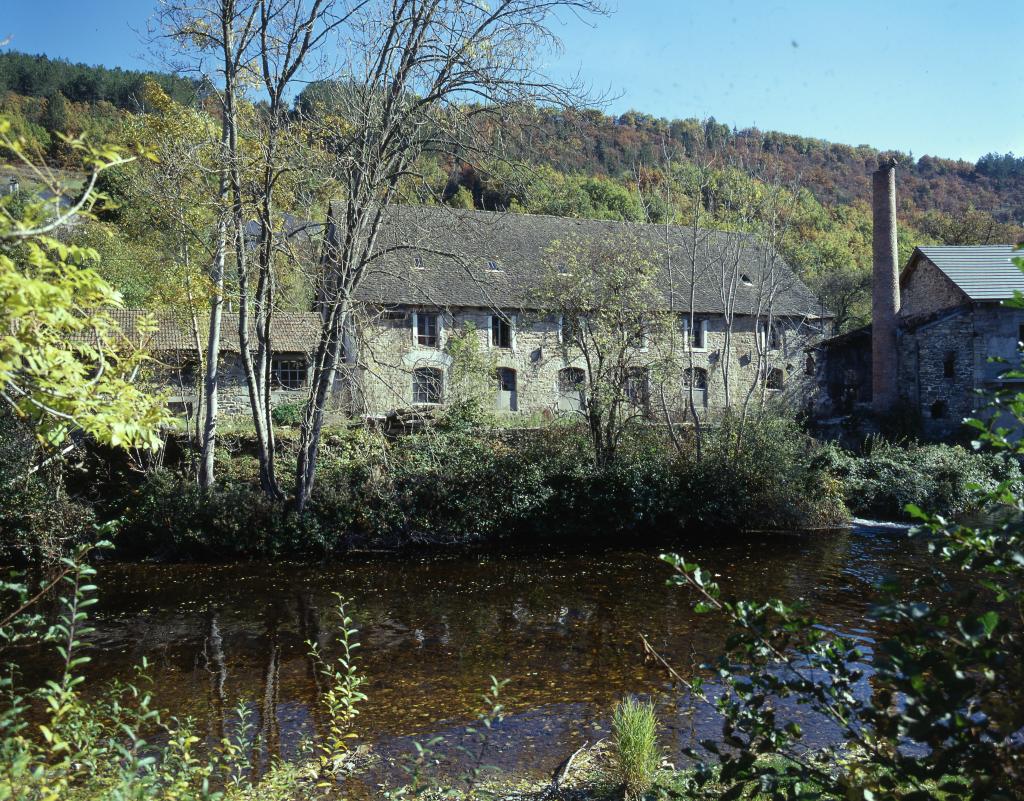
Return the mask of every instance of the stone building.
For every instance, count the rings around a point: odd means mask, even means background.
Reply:
[[[1024,311],[1003,304],[1018,291],[1024,291],[1024,275],[1012,260],[1021,254],[1011,245],[971,246],[929,246],[916,248],[902,272],[897,274],[895,263],[894,167],[886,164],[875,175],[875,241],[873,325],[824,341],[818,349],[822,415],[843,415],[868,406],[877,414],[909,412],[920,419],[923,433],[939,439],[955,433],[965,418],[974,414],[986,403],[985,397],[1008,381],[1003,375],[1010,367],[1019,367],[1019,344],[1024,337]]]
[[[677,406],[693,381],[699,406],[713,411],[725,405],[725,375],[728,371],[734,400],[763,387],[768,396],[805,396],[805,348],[821,337],[831,318],[777,252],[745,234],[532,215],[404,206],[391,209],[378,239],[379,258],[370,261],[357,292],[357,314],[345,337],[345,365],[337,380],[334,407],[356,416],[379,417],[396,410],[443,406],[448,396],[453,331],[469,331],[490,367],[495,409],[519,415],[570,413],[582,407],[585,363],[563,346],[560,318],[545,308],[543,288],[556,271],[559,243],[615,240],[625,232],[657,253],[659,312],[672,315],[677,353],[685,356],[665,393]],[[314,313],[276,315],[274,373],[279,400],[303,398],[307,353],[316,345],[320,317]],[[231,411],[247,400],[234,337],[226,342],[225,390]],[[628,389],[641,404],[652,398],[655,379],[641,359]],[[664,342],[645,342],[637,346],[653,360],[664,353]],[[690,274],[696,275],[691,309]],[[225,318],[225,331],[238,323]]]

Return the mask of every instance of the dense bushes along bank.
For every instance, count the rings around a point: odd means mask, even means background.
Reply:
[[[665,538],[687,532],[720,534],[753,529],[804,529],[842,524],[852,515],[899,520],[907,502],[953,515],[971,511],[972,486],[1021,476],[1016,461],[952,446],[900,446],[873,440],[860,457],[811,439],[792,420],[765,418],[740,427],[729,422],[709,434],[700,461],[686,444],[678,451],[657,428],[631,430],[615,462],[603,470],[594,468],[586,430],[558,423],[539,429],[483,429],[451,419],[423,432],[392,440],[362,428],[339,430],[327,437],[312,510],[302,518],[257,492],[255,458],[246,454],[244,437],[224,451],[218,486],[203,494],[186,475],[184,458],[143,475],[89,462],[79,473],[89,481],[78,486],[73,470],[58,484],[48,475],[18,482],[0,515],[7,558],[54,553],[92,535],[93,520],[122,519],[117,550],[125,558],[226,559],[249,557],[325,557],[356,549],[398,549],[406,546],[610,542],[647,535]],[[2,438],[13,452],[17,443],[9,429]],[[58,538],[41,537],[59,519]],[[282,428],[281,447],[288,453],[289,431]]]

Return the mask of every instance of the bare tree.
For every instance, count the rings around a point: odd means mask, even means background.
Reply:
[[[322,429],[342,350],[342,334],[350,322],[355,294],[368,265],[383,254],[377,239],[402,182],[416,178],[419,156],[429,152],[456,154],[493,149],[496,138],[483,119],[502,120],[519,108],[539,104],[577,105],[583,98],[578,86],[562,86],[545,77],[536,63],[541,52],[559,45],[550,25],[557,13],[585,14],[602,12],[599,0],[503,0],[489,5],[471,0],[380,0],[358,3],[351,0],[344,32],[347,42],[338,76],[335,120],[323,136],[336,154],[335,171],[344,195],[332,211],[324,255],[324,271],[317,291],[323,324],[313,358],[311,384],[301,428],[295,488],[296,508],[304,510],[312,491]]]
[[[238,100],[250,63],[259,7],[257,0],[162,0],[154,19],[154,29],[177,47],[175,68],[180,72],[194,74],[202,79],[204,87],[218,101],[221,118],[221,130],[218,155],[217,232],[209,268],[210,284],[210,306],[203,392],[205,402],[199,484],[206,489],[214,482],[214,460],[218,417],[219,359],[225,286],[225,268],[229,242],[229,225],[232,188],[238,184]],[[238,208],[234,209],[236,257],[239,238],[244,238],[244,230],[238,231]]]
[[[252,201],[258,229],[255,245],[257,268],[255,288],[250,288],[250,268],[248,264],[247,218],[242,173],[237,145],[230,150],[230,178],[232,195],[235,256],[239,296],[238,332],[241,358],[246,378],[256,438],[261,488],[273,498],[284,498],[276,476],[276,452],[272,415],[272,324],[275,305],[275,255],[281,230],[277,197],[280,181],[290,172],[310,168],[295,157],[304,150],[292,131],[288,92],[299,73],[354,10],[332,0],[258,0],[253,46],[258,56],[255,70],[267,99],[266,108],[256,115],[257,126],[253,137],[258,155],[252,167]],[[250,341],[250,320],[257,340],[255,350]]]
[[[596,464],[601,468],[614,461],[622,438],[632,423],[650,416],[652,344],[666,340],[675,315],[666,308],[665,297],[657,279],[665,256],[646,239],[638,227],[623,224],[603,239],[560,242],[551,249],[547,279],[542,290],[544,307],[559,317],[562,355],[570,370],[579,365],[579,381],[584,385],[583,408],[591,436]]]

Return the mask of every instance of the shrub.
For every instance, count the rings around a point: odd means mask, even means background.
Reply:
[[[271,413],[272,420],[275,425],[293,427],[298,426],[301,422],[305,404],[300,402],[282,402],[273,407]]]
[[[820,458],[822,446],[806,434],[794,420],[766,415],[742,421],[735,417],[725,417],[718,428],[708,432],[702,460],[683,459],[678,467],[679,495],[686,498],[686,513],[690,524],[703,529],[720,528],[739,530],[755,527],[767,529],[803,528],[833,525],[847,519],[840,489]]]
[[[640,701],[632,697],[626,697],[616,706],[612,718],[612,774],[609,778],[622,789],[627,801],[639,800],[651,790],[661,762],[661,753],[657,740],[657,721],[652,703]]]
[[[1022,478],[1020,464],[1015,457],[1003,453],[973,452],[961,446],[937,444],[921,445],[914,443],[900,445],[877,437],[869,440],[862,456],[858,457],[834,447],[822,456],[828,467],[842,482],[846,503],[854,514],[872,518],[909,519],[905,509],[909,503],[948,516],[955,516],[978,510],[981,496],[975,486],[980,487],[982,492],[989,491],[1001,480],[1020,482]]]

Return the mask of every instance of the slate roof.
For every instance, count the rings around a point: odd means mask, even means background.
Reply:
[[[916,248],[907,272],[913,269],[919,254],[930,261],[973,301],[994,301],[1012,298],[1015,290],[1024,291],[1024,274],[1011,260],[1016,257],[1024,257],[1024,252],[1016,251],[1014,245],[991,245],[987,246],[929,246]]]
[[[138,309],[119,309],[109,312],[121,329],[133,344],[144,347],[154,353],[166,352],[195,351],[195,343],[187,317],[166,312],[153,314],[149,313],[157,322],[157,331],[138,335],[139,319],[148,312]],[[275,352],[309,352],[317,345],[320,329],[320,315],[314,312],[275,312],[273,324],[273,344]],[[224,312],[222,318],[221,353],[238,353],[238,313]],[[200,340],[206,345],[208,316],[203,313],[200,317]],[[250,338],[255,343],[254,330],[250,324]]]
[[[694,232],[689,228],[501,212],[484,212],[422,206],[396,206],[389,209],[378,240],[378,249],[389,252],[369,265],[357,292],[357,299],[368,303],[531,309],[541,309],[541,288],[550,274],[554,248],[560,243],[608,240],[624,234],[671,255],[672,270],[663,266],[658,278],[668,309],[688,311],[690,266],[687,254],[692,251]],[[698,271],[695,313],[722,313],[721,262],[732,264],[735,253],[739,260],[739,273],[750,277],[752,286],[738,286],[735,311],[740,314],[757,311],[756,296],[762,269],[772,263],[776,288],[773,314],[820,317],[831,316],[785,262],[749,234],[701,230],[697,233]],[[491,262],[499,269],[488,269]]]

